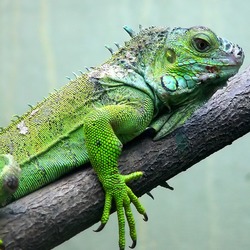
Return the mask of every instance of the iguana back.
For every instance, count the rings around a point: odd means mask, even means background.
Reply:
[[[79,131],[82,125],[84,115],[96,106],[100,105],[102,99],[101,96],[104,96],[103,91],[98,91],[98,86],[88,80],[85,74],[70,82],[59,91],[52,94],[25,114],[12,123],[0,133],[0,154],[11,154],[22,167],[21,177],[20,182],[25,179],[25,185],[20,185],[22,189],[18,189],[13,196],[13,200],[40,187],[56,179],[63,174],[69,172],[71,169],[84,163],[88,160],[86,151],[84,147],[84,141],[82,135]],[[55,171],[56,167],[59,170]]]

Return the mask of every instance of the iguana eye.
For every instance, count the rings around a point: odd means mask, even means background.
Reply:
[[[210,43],[206,40],[202,38],[195,37],[193,40],[193,44],[195,48],[198,52],[205,52],[209,50],[210,48]]]

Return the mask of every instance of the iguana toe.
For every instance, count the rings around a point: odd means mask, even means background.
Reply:
[[[133,240],[132,245],[128,247],[132,249],[136,247],[137,241],[135,240]]]
[[[103,223],[102,222],[96,230],[92,230],[95,232],[99,232],[103,230],[106,224]]]
[[[2,240],[0,238],[0,250],[5,250],[5,246]]]

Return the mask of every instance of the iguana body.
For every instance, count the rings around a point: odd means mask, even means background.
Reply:
[[[47,98],[0,132],[0,206],[4,206],[10,202],[30,193],[51,182],[73,169],[90,161],[100,180],[106,193],[104,211],[98,231],[102,229],[108,220],[112,199],[116,203],[119,225],[119,243],[120,249],[125,249],[125,216],[127,219],[134,248],[136,241],[135,225],[130,206],[131,201],[139,211],[147,221],[147,216],[145,210],[131,190],[127,187],[126,182],[140,177],[143,173],[139,172],[124,176],[119,173],[117,163],[123,144],[131,140],[140,134],[150,125],[159,131],[157,138],[161,137],[183,123],[201,103],[217,89],[220,82],[224,81],[237,72],[243,61],[244,55],[240,47],[216,36],[212,31],[203,27],[195,27],[188,29],[177,28],[173,29],[151,27],[134,36],[133,31],[126,28],[133,38],[121,48],[104,64],[72,80],[64,87]]]

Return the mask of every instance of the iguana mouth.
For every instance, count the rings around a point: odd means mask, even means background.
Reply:
[[[210,82],[212,81],[216,83],[219,81],[221,81],[225,78],[227,79],[237,73],[241,64],[237,64],[235,65],[227,65],[218,67],[214,66],[206,66],[206,68],[207,72],[205,72],[201,73],[196,76],[199,82],[202,83]]]
[[[213,80],[220,80],[224,79],[224,77],[228,78],[232,76],[237,73],[244,60],[245,55],[241,47],[236,44],[231,44],[233,43],[221,39],[222,43],[222,49],[226,55],[225,57],[219,60],[218,61],[222,64],[218,65],[214,64],[206,65],[205,67],[205,71],[201,73],[196,76],[198,80],[201,84],[202,83]]]

